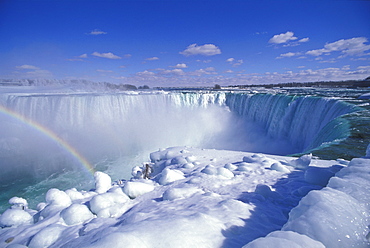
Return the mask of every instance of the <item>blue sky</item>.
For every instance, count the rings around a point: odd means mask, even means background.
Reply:
[[[337,80],[362,79],[370,76],[370,1],[342,0],[305,0],[289,1],[279,0],[239,1],[229,0],[219,1],[171,0],[163,1],[151,0],[143,1],[51,0],[47,1],[35,0],[2,0],[0,4],[0,78],[31,78],[76,79],[155,86],[207,86],[216,84],[227,85]]]

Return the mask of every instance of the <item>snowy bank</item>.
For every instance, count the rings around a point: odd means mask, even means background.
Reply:
[[[370,189],[370,158],[357,158],[349,162],[341,159],[329,161],[315,159],[309,154],[298,158],[219,150],[196,149],[187,147],[174,147],[151,153],[149,166],[134,167],[132,180],[121,182],[111,182],[111,178],[105,173],[95,172],[95,190],[87,191],[49,189],[44,203],[40,203],[37,210],[28,209],[26,200],[18,197],[12,198],[9,202],[12,206],[0,216],[0,247],[115,247],[119,244],[125,247],[335,247],[369,247],[370,199],[368,193]],[[148,175],[149,179],[144,179],[142,175]],[[370,156],[368,148],[366,157]]]

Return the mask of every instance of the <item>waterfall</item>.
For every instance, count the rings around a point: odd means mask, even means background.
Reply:
[[[211,92],[187,92],[153,93],[138,94],[98,93],[76,94],[10,94],[1,100],[7,108],[46,127],[77,150],[92,163],[97,164],[103,160],[121,157],[133,157],[165,147],[183,145],[206,148],[212,148],[281,154],[283,155],[307,151],[332,141],[345,138],[348,134],[348,123],[339,117],[354,110],[354,106],[331,98],[292,96],[280,94],[254,94]],[[68,170],[76,168],[67,156],[35,131],[16,120],[7,120],[1,124],[4,131],[0,138],[0,152],[7,169],[3,171],[3,179],[28,171],[31,177],[44,177],[56,170]],[[116,174],[127,174],[132,165],[126,165],[125,173],[120,169]],[[104,165],[103,169],[112,170]]]
[[[301,152],[321,146],[323,143],[345,138],[349,135],[348,130],[349,130],[348,123],[343,119],[339,118],[345,114],[350,113],[356,110],[355,106],[335,99],[309,96],[291,96],[280,94],[275,95],[269,94],[230,94],[227,98],[226,103],[232,111],[245,120],[252,122],[262,127],[266,135],[274,139],[282,140],[286,140],[295,147],[297,151]]]

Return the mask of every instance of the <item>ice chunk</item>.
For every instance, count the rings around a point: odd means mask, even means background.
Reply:
[[[52,188],[51,190],[50,188],[46,194],[46,202],[50,205],[57,205],[67,207],[72,204],[71,199],[65,192],[55,188]]]
[[[18,208],[23,209],[27,208],[28,205],[27,200],[23,199],[25,198],[16,197],[12,197],[9,201],[9,204],[13,205],[12,208]]]
[[[238,167],[235,165],[231,163],[228,163],[223,166],[231,171],[236,170]]]
[[[107,192],[111,187],[112,185],[112,181],[110,177],[110,176],[105,173],[98,171],[94,173],[95,183],[96,192],[100,194],[103,193]]]
[[[271,169],[274,170],[284,173],[290,173],[290,171],[286,166],[281,164],[280,162],[275,162],[277,163],[273,163],[271,166]]]
[[[208,165],[200,172],[210,175],[216,175],[217,173],[217,169],[212,165]]]
[[[232,172],[226,168],[222,167],[217,169],[217,174],[226,178],[230,178],[229,179],[234,177],[234,176],[233,172]]]
[[[203,191],[198,188],[194,187],[184,187],[182,188],[171,188],[165,191],[163,195],[163,199],[166,200],[173,200],[181,198],[188,198],[195,194],[196,193],[204,193]]]
[[[186,164],[188,161],[182,156],[178,156],[174,158],[172,158],[171,163],[172,164]]]
[[[195,162],[197,158],[193,155],[190,156],[188,156],[185,158],[187,161],[187,162],[191,163]]]
[[[305,169],[310,165],[312,157],[312,154],[306,154],[295,160],[292,160],[289,164],[294,167],[298,169]]]
[[[250,163],[260,163],[265,157],[263,155],[259,154],[255,154],[251,156],[244,156],[243,158],[243,162]]]
[[[30,248],[42,248],[51,246],[60,237],[62,233],[65,229],[66,228],[60,225],[53,225],[45,228],[40,231],[33,237],[28,246]]]
[[[61,212],[61,216],[66,224],[68,225],[72,225],[81,224],[93,218],[93,214],[90,211],[86,205],[76,204],[72,204],[72,205],[65,209]]]
[[[177,170],[172,170],[168,168],[167,168],[163,170],[161,177],[159,180],[159,182],[161,185],[165,185],[171,183],[175,181],[180,180],[185,178],[183,173],[181,171]]]
[[[104,217],[106,218],[120,213],[114,213],[114,211],[107,216],[101,212],[102,210],[106,209],[119,205],[120,207],[129,200],[128,196],[126,194],[109,192],[109,193],[100,194],[93,197],[89,203],[91,211],[96,214],[100,217]]]
[[[12,209],[8,209],[1,215],[0,216],[0,226],[3,227],[7,227],[18,226],[24,224],[29,224],[33,223],[33,217],[27,212],[21,209],[15,208],[14,209],[10,208]]]
[[[366,151],[366,157],[369,158],[370,158],[370,144],[369,144]]]
[[[84,199],[84,195],[75,188],[71,188],[73,189],[69,189],[64,192],[70,197],[72,201]]]
[[[123,192],[132,199],[149,192],[154,190],[154,186],[150,184],[139,182],[133,182],[129,181],[131,182],[126,182],[126,183],[123,188]]]

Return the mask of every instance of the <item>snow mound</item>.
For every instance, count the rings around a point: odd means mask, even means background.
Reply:
[[[66,229],[64,226],[58,225],[52,225],[43,229],[37,233],[36,234],[31,240],[28,246],[30,248],[41,248],[48,247],[54,243],[61,236],[62,232]]]
[[[290,165],[298,169],[305,169],[310,165],[312,158],[312,154],[306,154],[297,159],[290,162]]]
[[[195,213],[187,216],[169,216],[166,218],[159,218],[149,219],[144,222],[139,222],[117,228],[109,228],[103,232],[96,234],[94,238],[85,240],[82,242],[71,242],[67,247],[117,247],[117,244],[124,244],[124,247],[136,248],[139,247],[177,247],[181,248],[190,247],[219,247],[222,242],[222,238],[219,234],[225,226],[218,220],[206,214],[199,213]]]
[[[280,162],[275,162],[277,163],[273,163],[271,166],[271,169],[274,170],[284,173],[290,173],[290,171],[286,166],[281,164]]]
[[[369,230],[368,225],[369,224],[370,212],[367,205],[370,201],[370,197],[368,193],[370,189],[370,168],[368,159],[353,159],[347,168],[344,168],[330,179],[327,187],[319,191],[310,191],[299,203],[299,205],[290,212],[288,221],[282,230],[289,231],[294,231],[308,236],[323,243],[327,247],[351,247],[354,245],[357,247],[369,247],[369,240],[366,240]]]
[[[166,200],[172,200],[179,199],[188,198],[192,196],[197,193],[203,193],[205,192],[199,189],[200,188],[192,187],[184,187],[180,188],[171,188],[165,191],[163,195],[163,199]]]
[[[27,200],[23,198],[17,197],[13,197],[9,200],[9,204],[13,205],[12,206],[12,208],[18,208],[23,209],[27,208],[28,204]]]
[[[76,204],[72,204],[72,205],[65,209],[61,212],[61,216],[66,224],[68,225],[72,225],[81,224],[93,218],[93,214],[90,211],[86,205]]]
[[[57,205],[63,207],[67,207],[72,204],[71,198],[63,191],[60,190],[55,188],[53,188],[49,190],[48,191],[46,194],[46,202],[50,205]]]
[[[31,215],[27,212],[21,209],[13,208],[15,209],[7,209],[0,217],[0,227],[9,227],[18,226],[24,224],[29,224],[33,223],[33,219]]]
[[[112,181],[110,176],[105,173],[98,171],[94,173],[95,183],[96,192],[100,194],[103,193],[107,192],[111,187],[112,185]]]
[[[99,217],[108,218],[112,217],[116,217],[123,213],[126,210],[124,206],[127,201],[130,200],[128,196],[122,193],[121,194],[119,193],[110,192],[98,195],[97,195],[92,198],[89,203],[91,211]]]
[[[153,185],[141,182],[135,182],[129,181],[131,182],[126,182],[126,183],[123,188],[123,192],[132,199],[133,199],[139,196],[154,190],[154,186]]]
[[[162,186],[163,185],[169,184],[178,180],[181,180],[185,178],[183,173],[180,171],[179,170],[166,168],[166,169],[163,170],[161,177],[159,180],[159,182]]]

